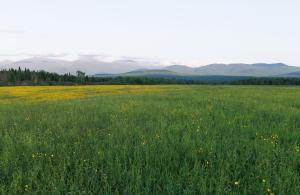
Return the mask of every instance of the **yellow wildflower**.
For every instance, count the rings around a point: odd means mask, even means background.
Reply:
[[[238,186],[240,183],[240,181],[236,181],[235,180],[234,185]]]

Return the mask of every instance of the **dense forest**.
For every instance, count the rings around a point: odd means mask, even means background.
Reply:
[[[234,77],[210,76],[197,77],[193,76],[189,77],[188,76],[182,77],[170,77],[156,76],[152,77],[142,76],[132,76],[100,77],[89,76],[81,71],[77,71],[75,75],[69,73],[67,74],[62,74],[52,73],[44,71],[32,71],[28,69],[23,69],[20,68],[16,69],[6,69],[0,70],[0,86],[14,86],[37,85],[80,85],[103,84],[139,84],[143,85],[152,84],[221,84],[244,85],[300,85],[300,78],[290,78],[268,77],[264,78],[256,77],[242,77],[238,78]]]
[[[300,78],[284,77],[254,77],[252,78],[239,80],[230,82],[230,84],[243,85],[300,85]]]
[[[77,84],[84,83],[90,79],[89,77],[85,76],[85,74],[79,71],[78,71],[76,77],[75,75],[67,74],[60,75],[56,73],[51,73],[44,71],[32,71],[28,69],[23,69],[20,68],[16,69],[7,69],[9,70],[4,69],[0,71],[0,85],[49,85],[70,84],[79,83]]]
[[[5,70],[7,69],[0,70],[0,86],[15,86],[38,85],[79,85],[102,84],[161,84],[166,83],[173,84],[180,83],[174,79],[154,78],[140,77],[100,77],[88,76],[83,72],[77,71],[75,75],[69,73],[67,74],[62,74],[52,73],[44,71],[32,71],[28,69],[23,69],[20,68],[16,69],[11,69]],[[188,82],[183,83],[195,83],[192,81]]]

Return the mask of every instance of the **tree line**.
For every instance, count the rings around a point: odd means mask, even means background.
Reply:
[[[300,85],[300,78],[284,77],[255,77],[251,78],[243,80],[239,80],[230,82],[230,84],[239,85]]]
[[[84,75],[86,74],[80,72],[80,71],[75,75],[69,74],[71,73],[61,75],[56,73],[52,73],[44,71],[32,71],[26,68],[21,70],[20,66],[18,69],[12,69],[14,68],[0,70],[0,85],[52,85],[50,84],[56,85],[54,84],[83,83],[90,78]]]
[[[81,85],[104,84],[122,84],[126,85],[133,84],[143,85],[164,84],[221,84],[244,85],[300,85],[300,78],[290,78],[268,77],[264,78],[254,77],[236,80],[202,80],[198,78],[190,77],[150,77],[142,76],[126,77],[122,76],[110,77],[101,77],[87,76],[83,71],[78,71],[74,74],[66,73],[68,74],[62,74],[52,73],[44,71],[32,71],[26,68],[24,69],[19,68],[15,69],[12,68],[8,69],[4,69],[0,70],[0,86],[14,86],[37,85]]]
[[[20,67],[17,69],[12,68],[8,69],[4,69],[0,70],[0,86],[14,86],[37,85],[80,85],[103,84],[157,84],[172,83],[177,84],[176,80],[172,79],[167,81],[166,79],[160,78],[134,77],[101,77],[87,76],[84,72],[80,71],[76,71],[76,74],[69,74],[71,73],[63,74],[53,73],[41,70],[42,71],[32,71],[26,68],[22,70]]]

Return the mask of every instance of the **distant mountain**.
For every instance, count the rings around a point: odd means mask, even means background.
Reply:
[[[173,81],[184,81],[197,82],[199,81],[212,83],[227,82],[242,80],[248,79],[252,77],[242,76],[230,76],[212,75],[208,76],[202,75],[197,75],[178,73],[167,70],[155,69],[157,70],[141,70],[133,71],[121,74],[113,74],[109,75],[105,74],[98,74],[95,76],[100,77],[116,77],[120,76],[125,77],[143,77],[152,78],[169,79]]]
[[[16,68],[20,67],[23,68],[28,68],[32,70],[44,70],[49,72],[66,73],[75,73],[78,69],[90,75],[102,76],[117,75],[124,75],[122,76],[131,75],[137,76],[154,75],[169,75],[212,76],[256,76],[260,77],[273,76],[285,76],[289,77],[298,75],[297,72],[300,72],[300,67],[291,66],[281,63],[277,63],[269,64],[265,63],[247,64],[210,64],[205,66],[195,67],[191,67],[184,65],[174,65],[162,67],[158,67],[150,62],[143,62],[130,59],[117,60],[109,62],[99,60],[94,57],[82,57],[77,60],[72,61],[49,58],[36,57],[17,61],[0,61],[0,69]]]
[[[146,65],[138,63],[138,62],[131,60],[119,60],[111,62],[108,62],[100,61],[96,59],[81,59],[73,62],[73,69],[76,70],[80,70],[87,73],[92,74],[96,72],[96,73],[109,74],[118,74],[127,72],[132,71],[138,69],[146,68]]]
[[[285,74],[277,75],[279,77],[300,77],[300,71],[296,71],[298,72],[293,72]]]
[[[171,71],[167,70],[138,70],[136,71],[131,71],[126,73],[120,74],[118,75],[121,76],[157,76],[159,75],[164,76],[168,76],[172,75],[173,76],[177,76],[184,75],[184,74]]]
[[[170,65],[172,66],[168,66],[161,69],[165,70],[169,70],[170,71],[179,73],[184,74],[195,74],[195,69],[191,67],[183,65]]]
[[[78,69],[88,74],[93,75],[96,73],[103,74],[118,74],[144,68],[151,68],[155,67],[145,63],[143,63],[132,60],[118,60],[110,62],[101,61],[94,58],[89,58],[85,57],[74,61],[62,60],[55,59],[49,58],[31,58],[18,61],[0,61],[0,69],[16,68],[20,67],[24,69],[24,68],[28,68],[31,70],[44,70],[49,72],[66,73],[75,73]]]
[[[257,64],[252,64],[252,66],[256,67],[273,68],[284,67],[288,66],[288,65],[281,63],[268,64],[264,63],[255,63]]]
[[[28,58],[30,59],[26,59],[14,62],[7,63],[3,62],[0,62],[0,68],[16,68],[21,67],[22,69],[27,68],[31,70],[44,70],[50,72],[66,73],[70,71],[67,70],[71,69],[72,65],[72,62],[70,61],[60,60],[44,58]]]
[[[270,64],[262,63],[258,63],[256,64],[212,64],[200,67],[192,68],[184,66],[172,66],[166,67],[163,69],[170,70],[171,70],[175,72],[196,75],[213,75],[234,76],[274,76],[282,74],[285,74],[293,72],[300,71],[300,67],[290,66],[287,65],[282,63]]]

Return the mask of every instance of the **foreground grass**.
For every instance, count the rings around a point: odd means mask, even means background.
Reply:
[[[32,87],[27,89],[30,94],[16,95],[12,91],[18,88],[1,88],[0,105],[0,188],[2,194],[134,194],[300,194],[300,88],[289,87],[207,86],[148,86],[153,90],[143,91],[142,87],[132,91],[133,85],[122,90],[117,86],[98,86],[84,95],[63,99],[45,92],[51,91],[61,95],[78,89],[73,87],[55,88],[48,87],[44,92]],[[109,89],[111,93],[101,93],[101,87]],[[36,96],[31,94],[41,94]]]

